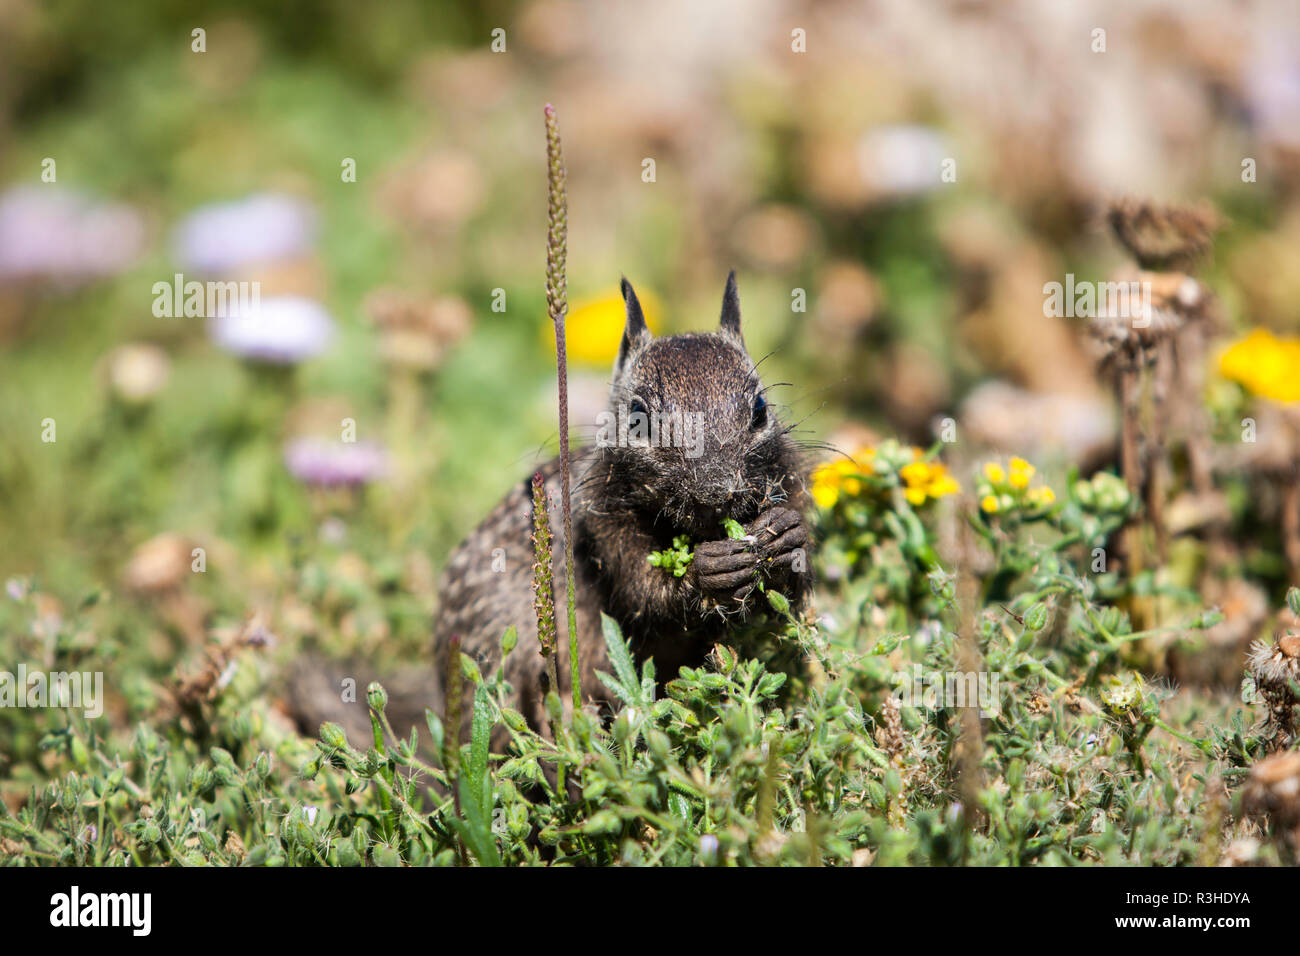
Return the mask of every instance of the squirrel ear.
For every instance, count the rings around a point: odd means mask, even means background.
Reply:
[[[646,323],[640,303],[630,282],[624,277],[621,282],[621,290],[626,308],[626,322],[615,367],[621,366],[629,352],[649,341],[652,337]]]
[[[733,269],[728,275],[723,298],[720,325],[722,331],[731,335],[739,341],[743,341],[741,330],[741,314],[735,275],[735,271]]]

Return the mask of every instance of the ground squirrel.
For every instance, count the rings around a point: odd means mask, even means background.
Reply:
[[[602,611],[616,620],[638,660],[653,658],[660,681],[672,679],[682,665],[698,666],[711,646],[739,621],[769,609],[757,583],[784,594],[797,611],[809,590],[807,498],[799,446],[776,416],[742,338],[740,308],[734,272],[727,279],[718,331],[654,338],[631,285],[623,279],[626,323],[612,378],[609,413],[594,445],[574,451],[570,462],[581,685],[585,698],[608,705],[608,692],[594,672],[612,672],[601,631]],[[462,650],[488,671],[499,661],[501,635],[511,625],[518,629],[519,643],[504,665],[518,708],[536,730],[547,729],[541,680],[545,667],[539,651],[532,587],[532,509],[530,481],[521,481],[452,554],[441,581],[433,650],[441,683],[450,638],[460,636]],[[541,467],[550,498],[562,698],[568,696],[566,588],[559,460]],[[680,574],[651,564],[649,556],[688,535],[695,554]],[[724,518],[743,525],[744,537],[732,538],[724,529]]]

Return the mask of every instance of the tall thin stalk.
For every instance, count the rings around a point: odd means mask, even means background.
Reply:
[[[558,390],[560,458],[565,549],[569,647],[573,706],[575,715],[581,706],[580,670],[578,652],[574,552],[571,505],[567,373],[565,326],[567,311],[567,208],[566,177],[555,109],[550,103],[544,108],[547,145],[548,173],[548,219],[546,287],[548,311],[555,329]]]
[[[538,630],[539,650],[546,664],[544,675],[547,684],[542,689],[543,700],[552,689],[559,695],[554,589],[552,567],[552,536],[549,519],[546,487],[543,475],[539,472],[532,478],[534,564],[533,571],[534,605]]]

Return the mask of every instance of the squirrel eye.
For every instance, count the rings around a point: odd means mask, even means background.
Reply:
[[[639,414],[644,416],[648,414],[646,407],[640,398],[634,398],[630,405],[630,412],[634,415]]]
[[[751,423],[751,428],[755,430],[759,429],[765,426],[767,422],[767,404],[763,396],[759,394],[754,401]]]

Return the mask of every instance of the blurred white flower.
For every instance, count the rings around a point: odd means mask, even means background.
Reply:
[[[165,351],[154,345],[133,343],[121,346],[113,350],[108,357],[108,381],[113,394],[121,400],[130,404],[142,404],[152,398],[167,382],[170,372],[170,362]]]
[[[328,347],[334,335],[334,322],[321,305],[313,300],[296,296],[274,296],[261,300],[257,306],[237,307],[209,319],[209,331],[214,341],[225,350],[251,360],[282,364],[293,364],[318,355]]]
[[[858,160],[860,173],[873,192],[887,196],[905,196],[934,190],[940,185],[943,159],[952,155],[947,141],[936,131],[928,127],[915,125],[880,125],[866,132],[858,142]]]
[[[14,187],[0,195],[0,279],[41,279],[66,282],[81,282],[118,273],[131,264],[143,246],[144,228],[141,218],[132,208],[123,204],[97,203],[87,197],[52,185]]]
[[[210,274],[224,274],[250,263],[267,263],[303,254],[311,248],[316,228],[316,216],[311,206],[303,200],[274,193],[259,193],[237,201],[207,205],[193,212],[180,223],[175,234],[175,249],[177,257],[187,269]]]

